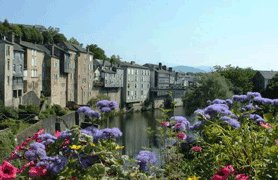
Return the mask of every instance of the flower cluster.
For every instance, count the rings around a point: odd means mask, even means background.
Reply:
[[[217,173],[213,175],[212,180],[227,180],[229,177],[234,175],[235,174],[235,170],[233,166],[232,165],[228,165],[220,169]],[[249,176],[245,174],[237,174],[235,177],[236,180],[248,180],[249,178]]]
[[[105,100],[101,100],[97,102],[96,105],[99,109],[101,112],[106,113],[107,113],[117,108],[118,108],[118,103],[114,101]]]
[[[140,167],[140,170],[144,171],[148,171],[149,167],[149,165],[154,164],[158,161],[157,160],[155,153],[151,152],[152,151],[143,150],[142,151],[141,150],[137,156],[136,155],[136,160],[137,160]]]
[[[121,136],[122,136],[122,132],[117,128],[111,128],[99,129],[92,126],[90,126],[86,128],[81,130],[81,132],[90,136],[92,136],[95,141],[101,139],[118,138]]]
[[[87,116],[93,118],[100,118],[100,114],[97,112],[91,109],[90,107],[86,106],[82,106],[78,108],[77,111],[79,113],[83,113]]]

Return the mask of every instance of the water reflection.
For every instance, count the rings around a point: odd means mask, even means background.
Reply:
[[[162,114],[160,110],[153,110],[155,111],[139,112],[126,114],[122,116],[114,118],[114,119],[110,121],[109,126],[112,127],[118,127],[123,132],[123,136],[118,141],[118,143],[124,146],[123,154],[130,155],[128,156],[133,156],[136,154],[144,147],[155,149],[158,147],[158,143],[156,140],[155,136],[152,136],[147,132],[149,128],[154,131],[156,130],[157,123],[156,119],[161,118]],[[174,114],[177,115],[184,115],[184,108],[182,107],[178,107],[177,109],[176,107]]]

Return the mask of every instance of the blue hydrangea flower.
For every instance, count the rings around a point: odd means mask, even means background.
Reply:
[[[248,101],[249,99],[247,95],[235,95],[233,96],[232,97],[233,101],[242,102]]]
[[[273,104],[273,100],[268,98],[256,97],[254,98],[254,102],[256,102],[262,104],[269,105]]]
[[[87,106],[82,106],[78,108],[77,111],[79,113],[85,113],[87,111],[91,110],[91,108]]]
[[[235,119],[232,118],[227,116],[224,116],[219,119],[222,120],[227,123],[233,127],[237,129],[238,128],[240,127],[240,122]]]
[[[30,144],[30,149],[25,152],[24,154],[26,158],[30,161],[32,161],[46,157],[45,145],[41,143],[35,142]]]
[[[249,100],[250,99],[257,97],[261,97],[261,94],[258,92],[247,92],[247,96]]]
[[[181,116],[174,116],[169,119],[171,120],[175,120],[177,124],[178,123],[182,123],[187,127],[191,126],[190,125],[190,123],[185,117]]]
[[[221,99],[216,99],[212,101],[212,104],[226,104],[226,101]]]
[[[102,132],[102,136],[100,137],[106,139],[109,138],[117,138],[121,136],[122,136],[122,132],[117,128],[106,128],[101,130]]]
[[[229,107],[227,105],[223,104],[214,104],[209,106],[204,109],[204,113],[210,115],[210,116],[213,115],[221,114],[222,115],[231,115],[232,113],[229,109]]]
[[[57,174],[62,171],[67,164],[68,161],[66,157],[62,156],[55,156],[51,157],[46,157],[41,161],[37,163],[37,166],[45,166],[47,170],[54,174]]]

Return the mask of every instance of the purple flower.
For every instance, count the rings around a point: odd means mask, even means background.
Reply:
[[[109,107],[104,107],[100,108],[100,111],[104,113],[108,113],[112,111],[113,110]]]
[[[51,135],[52,134],[46,133],[39,135],[39,137],[38,137],[41,141],[42,144],[47,145],[53,143],[54,143],[57,138],[56,137]]]
[[[216,99],[212,101],[212,104],[226,104],[226,101],[221,99]]]
[[[231,111],[230,111],[228,106],[224,104],[215,104],[211,105],[207,107],[204,109],[204,113],[210,115],[210,116],[213,115],[219,114],[226,115],[230,115],[232,114]]]
[[[242,102],[248,101],[249,100],[247,95],[235,95],[232,97],[233,101]]]
[[[118,103],[115,101],[110,101],[109,106],[113,111],[115,109],[118,108]]]
[[[247,96],[249,100],[256,97],[261,97],[261,94],[258,92],[247,92]]]
[[[66,131],[61,132],[61,134],[58,138],[60,139],[61,137],[63,139],[68,138],[72,135],[70,131],[68,130],[64,130]]]
[[[195,116],[196,115],[200,114],[203,115],[204,114],[204,110],[202,109],[198,109],[194,111]]]
[[[141,150],[137,156],[136,155],[136,160],[137,160],[140,167],[140,170],[145,171],[149,170],[148,169],[148,167],[150,164],[154,164],[158,161],[157,160],[155,153],[154,153],[150,151],[142,150],[142,152]]]
[[[24,154],[26,158],[30,161],[33,161],[39,159],[37,158],[42,158],[46,157],[45,145],[41,143],[40,143],[35,142],[30,144],[30,149],[25,152]]]
[[[85,113],[87,111],[91,110],[91,108],[87,106],[82,106],[78,108],[77,111],[79,113]]]
[[[228,105],[232,105],[233,103],[234,102],[230,99],[226,99],[226,104]]]
[[[186,127],[189,127],[190,123],[185,117],[181,116],[174,116],[169,119],[171,120],[175,120],[177,124],[178,123],[182,123],[185,124]]]
[[[80,133],[86,134],[93,137],[95,141],[96,140],[97,140],[101,138],[102,136],[102,131],[93,126],[88,126],[90,127],[87,127],[84,129],[79,130],[82,132]]]
[[[104,107],[108,107],[110,105],[110,101],[108,100],[101,100],[97,102],[96,105],[98,108]]]
[[[265,122],[265,121],[260,115],[256,114],[250,114],[249,117],[251,119],[255,121],[255,122],[259,124],[261,122]]]
[[[188,128],[191,130],[198,130],[199,129],[203,126],[204,122],[205,121],[196,121],[193,125]]]
[[[278,106],[278,99],[273,99],[273,104],[274,106]]]
[[[109,138],[117,138],[121,136],[122,136],[122,132],[117,128],[106,128],[101,130],[102,132],[102,138],[106,139]]]
[[[233,127],[237,129],[238,128],[240,127],[240,122],[235,119],[232,118],[227,116],[224,116],[219,119],[222,120],[227,123]]]
[[[94,161],[96,158],[97,157],[89,156],[82,156],[81,155],[80,160],[81,167],[85,169],[86,168],[92,165],[93,165]]]
[[[273,100],[268,98],[256,97],[254,98],[254,102],[256,102],[262,104],[269,105],[273,104]]]
[[[91,117],[94,118],[92,117],[99,118],[100,116],[101,115],[97,112],[93,110],[88,110],[90,111],[86,111],[84,114],[89,117]]]
[[[256,109],[255,106],[254,107],[252,103],[251,103],[247,105],[242,108],[243,111],[247,111]]]
[[[54,174],[57,174],[63,170],[66,165],[68,161],[64,156],[55,156],[53,157],[46,157],[41,161],[37,163],[37,166],[45,166],[47,170]]]

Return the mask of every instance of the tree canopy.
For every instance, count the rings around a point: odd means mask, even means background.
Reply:
[[[108,59],[106,55],[105,56],[105,51],[99,47],[95,44],[92,44],[87,46],[92,53],[93,53],[95,58],[98,59],[106,60]]]
[[[271,98],[275,99],[273,98],[278,98],[278,73],[276,74],[275,74],[273,78],[270,80],[268,85],[267,86],[266,90],[262,93],[264,96],[265,97]]]
[[[210,73],[201,75],[199,80],[198,80],[196,85],[192,86],[185,94],[185,95],[183,99],[185,108],[186,108],[186,113],[187,115],[191,115],[197,108],[202,108],[206,106],[208,100],[213,100],[217,98],[225,99],[229,97],[233,94],[231,90],[231,85],[229,81],[228,81],[222,76],[218,73],[213,72],[215,73]]]
[[[225,67],[217,66],[214,67],[215,70],[221,75],[231,82],[232,86],[232,91],[233,89],[234,94],[245,94],[253,89],[253,84],[252,79],[256,73],[253,69],[249,68],[246,68],[234,67],[230,65],[226,65]]]

